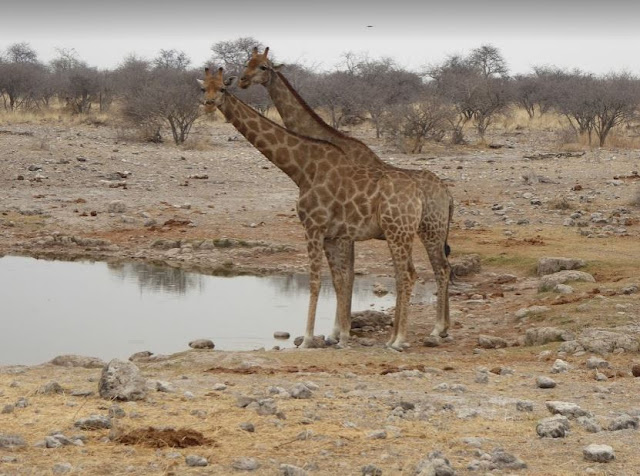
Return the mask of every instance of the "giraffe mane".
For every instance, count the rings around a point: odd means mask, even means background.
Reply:
[[[293,87],[285,76],[280,72],[276,70],[272,70],[283,82],[288,89],[312,118],[326,130],[343,139],[359,143],[366,147],[366,146],[362,141],[347,135],[336,129],[328,125],[306,102]]]

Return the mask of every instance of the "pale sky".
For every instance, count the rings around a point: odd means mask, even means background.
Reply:
[[[513,74],[530,72],[533,66],[546,64],[598,73],[623,70],[640,75],[640,3],[632,0],[540,0],[523,2],[516,0],[384,0],[355,1],[341,0],[306,1],[270,0],[156,0],[152,2],[137,0],[0,0],[0,51],[17,42],[28,42],[38,53],[40,60],[47,62],[56,56],[55,48],[75,49],[79,57],[91,66],[114,68],[130,53],[150,59],[162,49],[181,49],[191,58],[193,67],[203,66],[212,53],[210,47],[216,42],[250,36],[269,46],[280,62],[299,62],[328,71],[339,63],[343,52],[368,53],[371,58],[391,57],[400,65],[412,70],[419,70],[426,65],[440,62],[452,53],[466,53],[483,44],[492,44],[500,49]]]

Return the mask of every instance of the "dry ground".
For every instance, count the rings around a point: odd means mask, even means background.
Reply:
[[[416,464],[434,450],[442,451],[459,474],[467,474],[470,462],[501,448],[527,462],[526,470],[494,469],[491,474],[569,475],[584,474],[637,475],[640,467],[638,430],[589,433],[575,422],[567,439],[538,439],[535,429],[538,420],[549,415],[545,400],[571,401],[592,412],[603,426],[618,413],[640,411],[639,381],[628,372],[639,356],[627,353],[604,356],[614,368],[607,382],[596,382],[584,363],[590,354],[561,356],[573,367],[570,372],[551,376],[559,383],[555,389],[542,390],[535,387],[535,377],[549,374],[559,344],[477,351],[479,334],[499,335],[514,345],[529,327],[556,326],[578,332],[587,327],[610,327],[639,323],[639,294],[621,295],[615,292],[639,281],[640,253],[640,182],[632,172],[640,170],[640,155],[636,149],[588,149],[580,157],[538,158],[537,154],[564,151],[552,129],[509,127],[496,130],[490,140],[502,148],[434,146],[416,157],[396,153],[364,129],[353,131],[384,159],[398,166],[429,168],[449,181],[457,204],[451,239],[454,261],[471,252],[481,255],[482,272],[458,280],[452,295],[453,340],[433,349],[421,345],[434,320],[432,306],[412,305],[410,318],[412,348],[401,354],[383,348],[387,331],[368,335],[377,343],[369,348],[354,341],[353,348],[246,352],[190,351],[161,362],[138,364],[147,379],[172,382],[174,393],[152,392],[145,402],[121,404],[127,415],[114,421],[114,434],[157,427],[199,431],[208,441],[202,446],[172,449],[116,442],[108,430],[78,431],[72,425],[79,417],[106,413],[111,404],[95,395],[74,398],[72,390],[96,390],[100,369],[59,368],[48,364],[31,367],[0,367],[0,407],[27,396],[30,406],[0,416],[0,434],[21,434],[29,446],[12,450],[0,449],[0,474],[51,474],[56,463],[71,462],[73,474],[231,474],[234,460],[254,457],[261,465],[256,474],[277,474],[281,462],[307,468],[310,474],[361,474],[361,467],[371,463],[387,474],[414,474]],[[124,130],[104,125],[44,121],[12,122],[0,119],[0,254],[19,254],[66,259],[147,260],[212,273],[278,273],[304,271],[307,263],[302,231],[294,212],[295,186],[242,139],[229,124],[202,121],[186,148],[138,143]],[[572,298],[560,301],[555,293],[537,293],[536,262],[542,255],[584,258],[598,283],[578,284]],[[311,399],[274,398],[285,420],[236,406],[236,395],[267,397],[271,386],[288,388],[308,380],[318,385]],[[357,272],[385,276],[392,273],[388,252],[382,241],[357,244]],[[88,436],[85,446],[45,449],[32,446],[55,430]],[[615,449],[616,461],[604,465],[583,461],[582,448],[590,443],[607,443]],[[519,322],[514,311],[534,305],[549,305],[551,312]],[[37,389],[53,379],[65,388],[65,394],[39,395]],[[209,467],[187,468],[184,457],[192,453],[209,458]],[[427,280],[431,272],[424,251],[416,249],[416,267]],[[565,219],[580,209],[588,227],[564,226]],[[197,249],[202,240],[237,239],[209,250]],[[508,273],[518,276],[515,285],[498,285],[497,276]],[[515,411],[517,400],[533,401],[534,412]],[[478,370],[490,369],[488,383],[475,382]],[[182,248],[166,248],[159,240],[182,240]],[[609,224],[590,223],[591,213],[601,213]],[[393,408],[406,401],[416,408],[402,414]],[[243,421],[255,424],[254,434],[238,429]],[[385,429],[387,439],[371,439],[369,433]],[[126,209],[108,212],[112,201],[121,201]],[[213,391],[215,383],[226,383],[227,390]]]

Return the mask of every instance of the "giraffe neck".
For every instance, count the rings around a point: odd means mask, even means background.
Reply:
[[[225,98],[218,108],[229,122],[255,147],[268,159],[290,177],[299,187],[307,185],[313,178],[308,165],[314,161],[306,160],[310,157],[317,158],[324,155],[328,148],[334,149],[339,152],[338,148],[329,143],[303,137],[289,131],[265,117],[233,95],[225,92]]]
[[[298,134],[326,141],[336,145],[344,151],[350,161],[378,168],[387,166],[369,147],[362,142],[341,132],[330,126],[307,104],[284,76],[279,71],[272,71],[270,80],[265,86],[287,129]]]

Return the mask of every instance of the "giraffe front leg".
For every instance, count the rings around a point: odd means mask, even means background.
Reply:
[[[331,272],[337,303],[335,319],[333,331],[329,339],[329,343],[335,343],[338,347],[343,348],[347,346],[350,335],[351,319],[351,308],[354,277],[354,243],[350,240],[325,240],[324,244],[325,254],[327,258]]]
[[[321,286],[320,275],[322,263],[323,235],[319,233],[315,233],[307,231],[307,243],[310,266],[310,275],[309,279],[310,285],[310,295],[306,328],[304,339],[301,347],[308,348],[314,347],[314,334],[316,313],[319,294]]]

